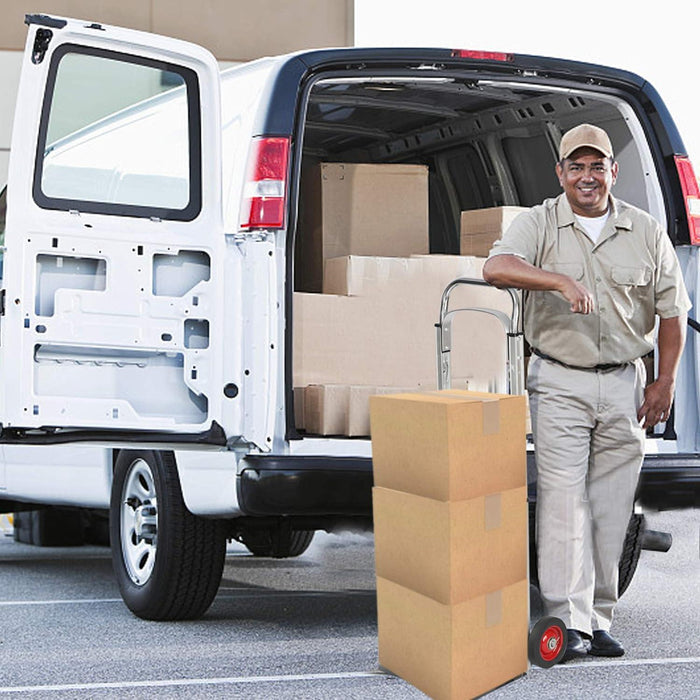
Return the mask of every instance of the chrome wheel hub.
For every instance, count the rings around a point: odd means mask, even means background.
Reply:
[[[152,573],[156,558],[158,521],[157,501],[153,476],[150,466],[144,460],[138,459],[131,466],[125,481],[122,495],[121,524],[120,530],[122,555],[127,573],[135,584],[142,585],[148,581]]]

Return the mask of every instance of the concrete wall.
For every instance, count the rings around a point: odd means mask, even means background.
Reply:
[[[0,189],[6,182],[12,124],[22,55],[27,29],[24,20],[25,14],[40,11],[45,14],[82,19],[158,33],[194,42],[208,48],[224,66],[261,57],[303,49],[333,46],[351,46],[354,42],[354,0],[117,0],[43,0],[38,4],[33,0],[2,0],[2,18],[0,22]]]
[[[23,21],[25,13],[34,13],[40,7],[42,13],[82,19],[143,30],[189,40],[207,47],[220,60],[241,61],[308,48],[331,46],[348,46],[354,44],[354,0],[117,0],[44,0],[37,4],[36,0],[3,0],[0,27],[0,50],[22,50],[27,32]]]

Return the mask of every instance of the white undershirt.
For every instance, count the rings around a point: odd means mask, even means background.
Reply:
[[[597,243],[599,237],[609,216],[609,209],[604,215],[597,217],[585,217],[574,214],[577,221],[587,236],[594,244]]]

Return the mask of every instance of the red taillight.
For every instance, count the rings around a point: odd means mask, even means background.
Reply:
[[[285,223],[287,177],[290,139],[282,137],[260,137],[253,140],[250,151],[246,179],[244,184],[240,223],[241,228],[247,229],[258,228],[283,228]]]
[[[481,60],[490,60],[508,62],[513,61],[514,57],[513,54],[501,52],[472,50],[456,49],[452,51],[452,57],[457,58],[467,58]]]
[[[694,172],[692,164],[689,158],[681,156],[675,156],[675,160],[680,180],[683,195],[685,203],[689,229],[689,235],[691,244],[696,245],[700,245],[700,188]]]

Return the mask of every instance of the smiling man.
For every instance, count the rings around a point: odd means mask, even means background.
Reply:
[[[690,306],[673,246],[659,223],[643,211],[614,198],[610,193],[619,173],[610,140],[604,129],[583,123],[562,136],[556,172],[564,193],[520,215],[492,250],[483,270],[484,280],[496,286],[524,289],[524,332],[532,350],[527,379],[538,473],[537,540],[539,582],[547,613],[562,618],[570,633],[564,660],[586,655],[623,656],[623,645],[609,634],[618,591],[618,567],[643,457],[645,429],[669,417],[677,368],[685,338],[686,314]],[[655,319],[658,315],[658,375],[648,386],[641,357],[653,350]]]

